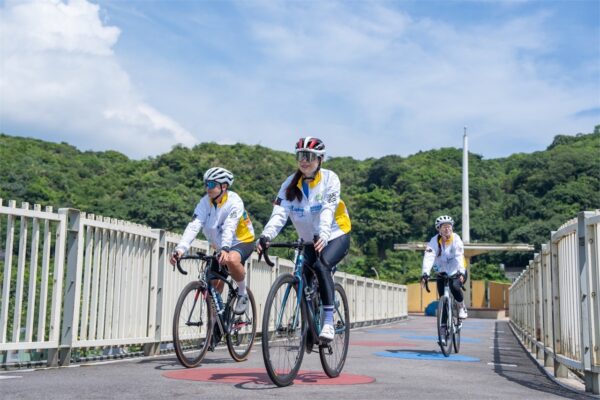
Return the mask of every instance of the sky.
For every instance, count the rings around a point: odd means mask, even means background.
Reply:
[[[441,147],[462,147],[462,135],[466,125],[470,151],[490,159],[545,149],[557,134],[591,133],[600,122],[600,0],[412,1],[272,1],[46,0],[22,1],[0,0],[0,133],[72,144],[81,150],[117,150],[136,160],[166,153],[177,143],[190,147],[203,142],[255,144],[291,152],[298,137],[315,136],[324,140],[329,156],[349,156],[358,159],[394,154],[404,156]]]

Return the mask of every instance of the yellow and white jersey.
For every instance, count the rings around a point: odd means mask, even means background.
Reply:
[[[252,224],[244,208],[243,202],[239,195],[231,191],[227,191],[217,203],[213,202],[207,194],[201,198],[194,211],[193,219],[187,226],[184,232],[181,240],[177,248],[187,251],[200,230],[201,230],[208,241],[215,249],[219,249],[223,247],[232,247],[239,243],[250,243],[254,241],[254,232]]]
[[[454,232],[447,242],[439,234],[432,237],[426,247],[422,265],[422,273],[430,273],[432,267],[435,265],[438,272],[444,272],[451,276],[459,272],[465,274],[464,245],[459,235]]]
[[[352,228],[348,212],[344,203],[340,198],[340,182],[338,177],[332,170],[320,169],[314,179],[306,182],[301,178],[297,185],[302,193],[302,200],[295,199],[291,201],[286,199],[286,189],[290,184],[294,175],[289,176],[282,185],[278,194],[271,217],[262,234],[272,239],[277,235],[286,222],[289,216],[300,237],[305,241],[312,242],[315,235],[330,241],[349,232]]]

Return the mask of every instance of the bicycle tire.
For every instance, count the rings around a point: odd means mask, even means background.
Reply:
[[[457,355],[458,354],[460,350],[461,338],[461,323],[459,318],[458,317],[458,311],[456,302],[454,302],[453,311],[453,315],[452,319],[453,323],[453,329],[454,333],[453,338],[453,343],[454,351]]]
[[[283,274],[276,279],[269,292],[265,305],[262,323],[262,350],[264,363],[269,377],[275,385],[282,387],[290,385],[296,377],[300,368],[303,359],[306,334],[306,316],[304,308],[298,305],[298,300],[302,298],[302,294],[298,292],[298,286],[296,278],[290,274]]]
[[[321,363],[325,373],[331,378],[339,377],[345,363],[348,350],[350,333],[350,320],[348,300],[345,292],[342,286],[336,282],[334,289],[335,296],[334,299],[334,319],[335,335],[332,341],[319,347],[319,352]]]
[[[437,316],[438,343],[444,356],[449,358],[452,348],[452,342],[453,338],[452,325],[451,310],[449,306],[449,298],[442,296],[438,303]]]
[[[246,289],[249,303],[246,312],[241,315],[236,315],[233,310],[235,306],[235,301],[232,302],[229,308],[229,316],[230,326],[227,335],[227,344],[228,350],[231,356],[235,361],[240,362],[246,360],[252,348],[255,339],[256,331],[256,303],[252,291],[248,288]]]
[[[213,309],[210,305],[208,297],[203,296],[206,290],[202,283],[197,280],[186,285],[182,291],[176,304],[173,320],[173,342],[176,355],[180,363],[187,368],[192,368],[198,366],[203,359],[210,345],[214,321]],[[193,322],[190,322],[191,317],[194,317]]]

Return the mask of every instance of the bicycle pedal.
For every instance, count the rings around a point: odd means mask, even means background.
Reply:
[[[324,349],[326,350],[328,355],[332,355],[333,353],[333,351],[331,345],[328,343],[322,343],[324,344],[320,344],[319,347],[320,349]]]

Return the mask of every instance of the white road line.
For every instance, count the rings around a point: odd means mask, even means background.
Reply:
[[[21,377],[23,376],[0,376],[0,380],[7,379],[23,378]]]
[[[515,364],[511,364],[497,363],[489,362],[486,364],[493,366],[513,367],[519,367]]]
[[[491,346],[488,348],[492,349],[505,350],[514,350],[513,348],[507,347],[499,347]]]

